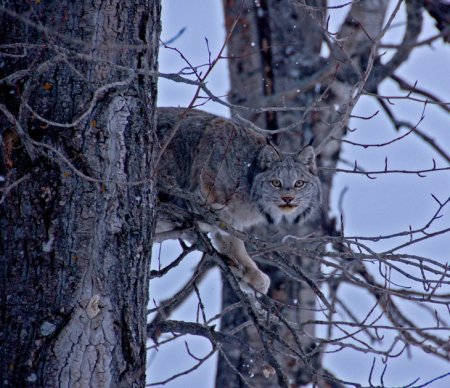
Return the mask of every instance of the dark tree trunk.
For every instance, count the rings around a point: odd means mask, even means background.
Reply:
[[[230,103],[253,108],[272,107],[292,107],[292,110],[256,113],[238,109],[231,114],[237,114],[265,129],[278,129],[298,123],[290,132],[274,136],[274,140],[283,150],[293,152],[310,143],[319,148],[318,167],[336,167],[340,150],[340,142],[324,142],[336,123],[343,124],[332,133],[335,138],[342,136],[348,119],[344,114],[351,89],[358,80],[353,72],[354,68],[343,58],[336,58],[336,54],[327,58],[320,57],[326,23],[326,0],[290,2],[263,0],[248,3],[242,9],[240,1],[224,0],[225,24],[229,33],[235,21],[240,18],[228,42],[229,67],[231,80]],[[284,273],[271,267],[261,265],[270,276],[272,281],[270,296],[283,303],[299,304],[299,310],[289,308],[281,312],[288,322],[293,322],[293,327],[302,327],[302,322],[314,320],[316,309],[326,307],[316,304],[317,295],[307,283],[291,281]],[[344,25],[342,33],[346,36],[353,35],[345,48],[348,55],[352,55],[360,70],[364,71],[372,44],[367,35],[374,37],[379,33],[385,12],[386,1],[356,3],[347,18],[356,20],[364,26],[365,30],[354,24],[350,33]],[[321,371],[320,349],[316,349],[314,328],[309,324],[299,336],[303,355],[303,363],[287,355],[288,351],[284,347],[276,359],[291,385],[296,386],[314,381],[324,386],[319,376],[326,373]],[[216,384],[220,388],[244,386],[236,370],[256,386],[270,387],[284,384],[276,376],[268,377],[264,375],[264,368],[252,366],[252,360],[247,359],[244,352],[236,348],[224,347],[227,359],[220,355]],[[332,174],[321,173],[320,177],[323,184],[323,214],[295,231],[290,230],[289,234],[306,235],[312,233],[319,235],[334,229],[327,215],[329,207]],[[320,284],[320,264],[310,257],[289,257],[314,283]],[[241,310],[235,310],[223,316],[222,325],[223,332],[230,331],[246,319]],[[261,339],[253,329],[241,330],[242,339],[256,349],[261,349]],[[276,328],[288,344],[296,344],[291,331],[283,324]],[[234,295],[225,284],[223,295],[224,308],[235,301]],[[277,231],[257,231],[270,239]],[[375,6],[375,11],[366,14],[365,3],[368,7]]]
[[[0,2],[0,23],[2,27],[0,62],[0,85],[1,175],[4,181],[0,209],[0,386],[86,387],[141,386],[145,384],[145,330],[148,293],[148,276],[153,228],[155,196],[153,177],[153,133],[155,117],[157,54],[160,29],[160,2],[143,0],[134,2],[93,0],[82,2]]]

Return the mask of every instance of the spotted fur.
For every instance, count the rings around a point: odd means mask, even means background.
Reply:
[[[171,138],[161,156],[157,169],[161,200],[165,200],[193,213],[201,214],[205,206],[216,213],[219,219],[237,230],[244,231],[251,226],[261,223],[279,223],[283,220],[292,223],[302,223],[321,206],[321,185],[316,173],[315,155],[312,146],[307,146],[295,154],[285,154],[269,143],[265,137],[232,121],[197,110],[186,110],[178,108],[158,108],[158,138],[162,146]],[[248,290],[254,289],[263,293],[267,292],[270,282],[266,274],[260,271],[248,254],[242,241],[222,231],[218,227],[201,223],[202,229],[209,232],[213,243],[220,252],[230,257],[235,263],[233,270],[241,280],[241,288]],[[174,221],[174,215],[160,211],[158,216],[157,233],[175,229],[181,225]],[[170,194],[174,191],[182,190],[189,194],[189,199]],[[185,217],[180,217],[180,221],[187,221]]]

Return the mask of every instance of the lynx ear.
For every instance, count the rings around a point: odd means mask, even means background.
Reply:
[[[280,161],[281,159],[280,153],[276,147],[270,143],[268,143],[263,149],[261,152],[260,157],[260,167],[264,170],[270,168],[270,167],[273,162]]]
[[[315,155],[314,150],[312,146],[306,146],[295,156],[295,160],[301,162],[306,165],[309,169],[311,173],[315,174],[317,173],[317,169],[315,161]]]

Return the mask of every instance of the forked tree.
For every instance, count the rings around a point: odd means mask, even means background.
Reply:
[[[6,387],[38,386],[43,387],[121,387],[143,386],[145,382],[145,330],[149,264],[155,204],[153,164],[157,58],[160,28],[160,1],[117,1],[107,2],[94,0],[73,2],[46,1],[20,2],[0,1],[0,168],[0,385]]]

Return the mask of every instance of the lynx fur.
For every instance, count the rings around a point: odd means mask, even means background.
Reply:
[[[164,144],[173,135],[162,155],[157,166],[160,201],[175,204],[183,210],[201,215],[205,207],[217,215],[220,221],[241,232],[258,223],[280,223],[283,219],[291,223],[303,223],[321,204],[321,185],[316,173],[315,155],[312,146],[306,146],[295,154],[283,154],[262,135],[226,119],[197,110],[188,110],[177,108],[158,108],[157,134],[160,144]],[[225,232],[215,225],[199,222],[197,227],[208,233],[215,248],[234,262],[231,268],[239,279],[241,288],[246,291],[253,290],[266,294],[270,284],[270,278],[259,269],[247,252],[243,241]],[[177,217],[159,210],[156,234],[162,236],[168,232],[182,229],[186,217]],[[179,196],[173,193],[186,192],[188,196]],[[180,238],[188,238],[180,233]]]

